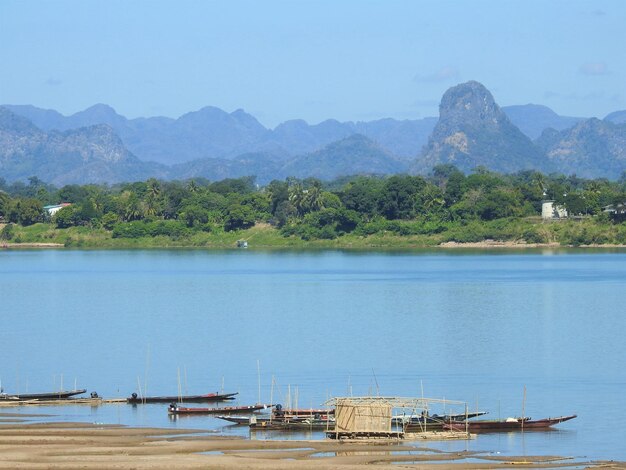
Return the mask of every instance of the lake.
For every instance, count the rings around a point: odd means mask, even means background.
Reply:
[[[126,397],[137,391],[151,395],[197,394],[220,391],[239,392],[238,404],[252,404],[260,400],[317,407],[332,396],[386,395],[440,398],[465,401],[471,410],[489,411],[490,418],[527,415],[533,418],[577,414],[579,418],[557,426],[554,431],[480,435],[473,441],[434,443],[428,445],[443,450],[485,450],[513,455],[553,454],[576,457],[626,460],[626,306],[626,252],[541,250],[524,252],[428,251],[413,252],[139,250],[135,251],[7,250],[0,251],[0,378],[6,393],[85,388],[107,398]],[[166,405],[123,405],[20,408],[19,412],[51,414],[39,419],[214,430],[227,434],[248,434],[246,429],[231,427],[212,417],[167,418]]]

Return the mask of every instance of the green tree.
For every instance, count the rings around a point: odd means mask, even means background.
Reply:
[[[198,205],[188,205],[183,208],[179,217],[186,222],[187,227],[195,227],[193,226],[207,223],[209,218],[207,210],[202,207]]]
[[[289,185],[288,189],[289,201],[295,209],[297,214],[301,216],[306,213],[306,206],[305,191],[300,182],[296,182]]]
[[[42,203],[36,199],[30,198],[25,199],[18,199],[14,201],[10,210],[9,221],[25,226],[31,225],[43,221],[44,216]]]
[[[3,240],[7,241],[12,239],[14,235],[14,228],[13,224],[9,223],[4,226],[0,232],[0,239]]]
[[[270,213],[274,216],[279,205],[284,202],[289,200],[289,196],[288,183],[276,180],[272,180],[269,184],[265,189],[270,202]]]
[[[53,217],[53,221],[58,228],[66,228],[74,226],[80,225],[81,220],[79,207],[76,205],[70,205],[63,208],[56,212]]]
[[[254,226],[255,222],[255,217],[254,212],[251,207],[247,206],[236,205],[229,207],[226,217],[224,227],[226,231],[245,229]]]
[[[341,198],[343,203],[347,209],[356,211],[369,219],[375,216],[377,212],[378,202],[381,191],[382,183],[379,179],[361,177],[347,184],[342,193]]]
[[[382,215],[389,220],[402,219],[412,219],[415,215],[416,195],[426,183],[421,177],[401,176],[393,176],[388,179],[384,183],[379,201],[379,210]]]
[[[7,215],[9,211],[11,203],[11,199],[6,192],[0,190],[0,218],[5,218]]]
[[[450,174],[444,186],[444,199],[446,207],[450,207],[455,204],[459,202],[462,198],[465,191],[464,187],[465,185],[465,175],[459,171],[457,171]]]

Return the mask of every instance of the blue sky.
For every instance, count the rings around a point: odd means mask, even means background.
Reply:
[[[470,80],[483,82],[501,106],[530,103],[545,104],[561,115],[602,117],[615,110],[626,109],[626,1],[487,0],[445,1],[392,0],[276,1],[190,1],[0,0],[0,104],[27,104],[54,109],[68,115],[97,103],[107,103],[129,118],[160,115],[175,117],[211,104],[230,112],[242,107],[270,128],[288,119],[301,118],[312,124],[331,117],[341,121],[386,118],[411,119],[437,115],[440,98],[448,87]]]

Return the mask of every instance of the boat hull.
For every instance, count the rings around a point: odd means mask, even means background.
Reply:
[[[198,403],[205,402],[217,402],[221,401],[234,400],[238,392],[234,393],[224,394],[214,393],[202,395],[182,396],[164,396],[140,397],[135,394],[132,396],[127,398],[127,403],[134,404],[157,403],[188,402]]]
[[[510,421],[493,420],[475,421],[460,422],[444,423],[443,428],[447,430],[462,431],[467,430],[472,433],[483,432],[516,431],[547,429],[557,424],[576,418],[578,415],[571,415],[554,418],[549,418],[537,420],[526,419],[526,420],[519,419]]]
[[[88,390],[84,389],[76,389],[78,390],[64,391],[53,392],[37,393],[33,393],[4,395],[4,394],[0,396],[0,399],[21,400],[60,400],[67,399],[71,397],[85,393]]]
[[[171,405],[168,409],[169,414],[182,415],[189,415],[216,414],[225,413],[230,415],[233,414],[244,414],[271,408],[271,405],[257,405],[234,407],[204,408],[198,408],[182,407],[175,405]]]
[[[319,430],[327,430],[332,431],[334,428],[334,422],[330,422],[325,420],[320,421],[314,420],[315,421],[304,420],[300,421],[264,421],[250,424],[249,426],[251,431],[296,431]]]

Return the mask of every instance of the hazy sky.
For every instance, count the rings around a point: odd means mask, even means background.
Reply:
[[[626,109],[626,1],[487,0],[481,1],[354,0],[304,1],[216,1],[60,0],[56,1],[0,0],[0,104],[30,104],[71,114],[99,102],[108,104],[129,118],[160,115],[175,117],[211,104],[230,112],[242,107],[270,128],[287,119],[301,118],[313,124],[331,117],[340,120],[369,120],[386,117],[413,119],[438,115],[438,104],[447,87],[475,79],[487,86],[500,106],[531,103],[545,104],[561,115],[602,117],[615,110]]]

